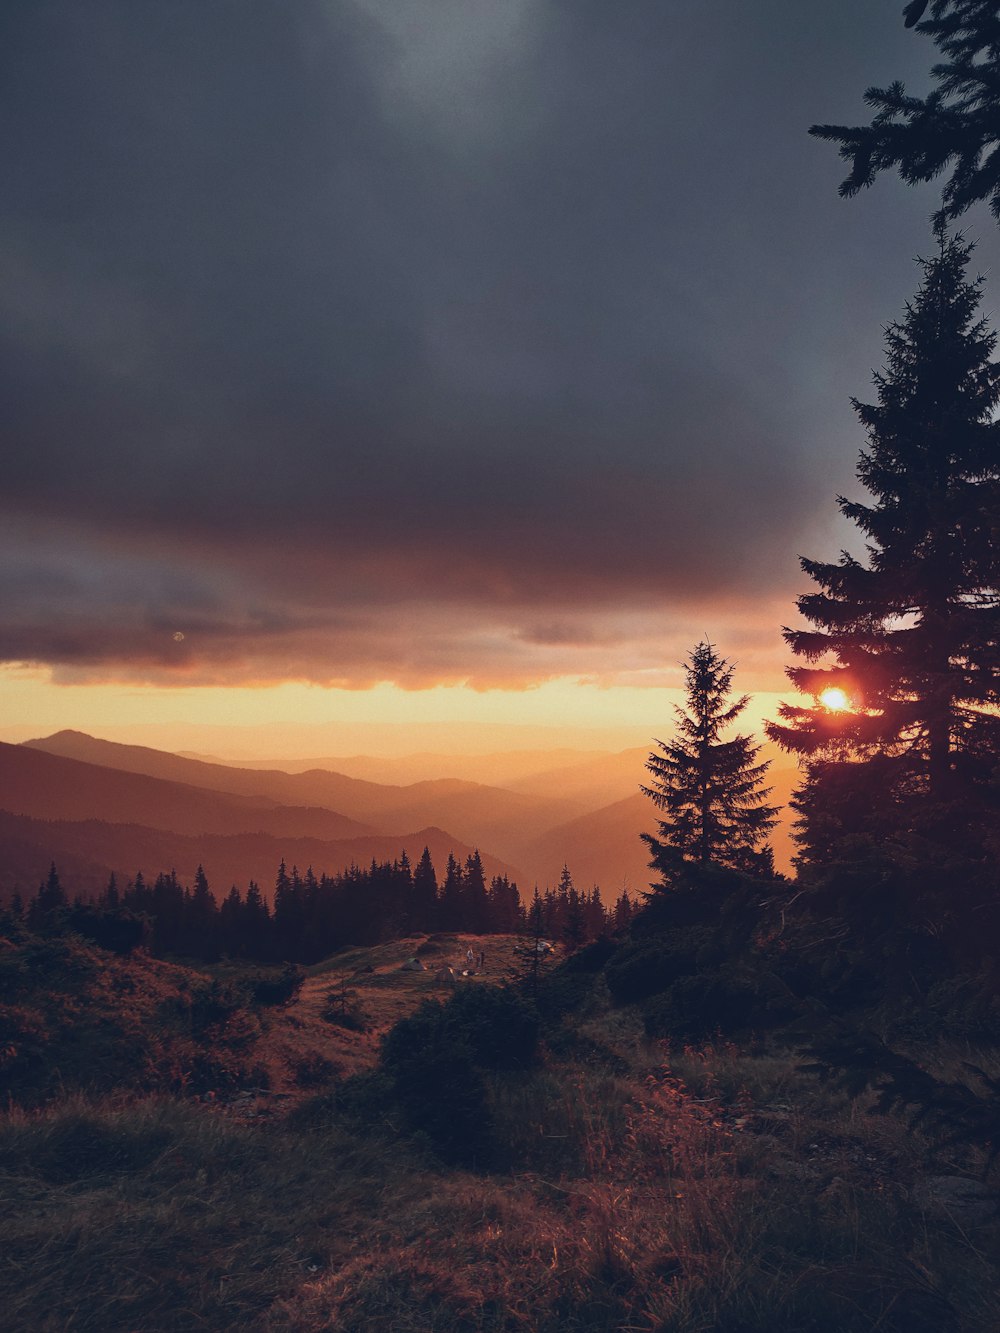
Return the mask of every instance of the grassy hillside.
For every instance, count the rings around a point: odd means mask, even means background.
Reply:
[[[981,1183],[983,1155],[937,1152],[921,1132],[821,1084],[786,1046],[715,1042],[677,1048],[646,1038],[636,1008],[613,1005],[592,955],[542,972],[540,1041],[503,1065],[490,1055],[506,1026],[466,1005],[463,1029],[444,1026],[448,1009],[414,1010],[439,992],[433,973],[400,970],[410,956],[458,962],[476,940],[438,935],[346,952],[311,970],[296,1001],[284,1007],[246,1005],[213,1022],[221,1060],[243,1060],[249,1080],[148,1091],[123,1079],[84,1098],[74,1070],[42,1111],[9,1108],[0,1124],[0,1182],[7,1204],[0,1222],[0,1307],[10,1333],[83,1330],[336,1330],[340,1333],[604,1333],[637,1329],[671,1333],[992,1333],[1000,1324],[996,1194]],[[236,974],[198,973],[140,959],[110,961],[69,942],[62,953],[22,972],[22,984],[53,991],[43,1016],[53,1058],[103,1033],[112,1048],[163,1039],[158,1014],[197,987],[233,987]],[[488,970],[461,983],[457,995],[476,998],[523,965],[514,940],[483,939]],[[417,1047],[403,1028],[394,1064],[378,1063],[378,1035],[407,1013],[433,1038]],[[472,1108],[480,1160],[459,1165],[440,1131],[467,1122]],[[13,955],[8,947],[2,975],[10,998]],[[183,1037],[201,1047],[212,1021]]]
[[[289,970],[234,963],[195,967],[153,959],[142,951],[120,957],[71,935],[42,939],[19,927],[0,937],[0,1026],[5,1043],[0,1052],[0,1098],[22,1108],[40,1105],[65,1093],[213,1093],[220,1105],[234,1098],[294,1098],[317,1077],[301,1069],[326,1062],[325,1080],[373,1067],[382,1035],[424,1000],[451,993],[436,977],[442,967],[465,971],[467,950],[486,953],[486,965],[462,981],[467,986],[499,984],[524,971],[516,936],[419,935],[369,948],[346,949],[308,970],[297,969],[299,988],[286,1006],[280,981]],[[425,967],[417,972],[402,967],[416,956]]]

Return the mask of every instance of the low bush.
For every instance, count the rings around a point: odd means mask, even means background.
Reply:
[[[779,979],[769,972],[757,972],[737,966],[728,966],[679,978],[660,995],[648,1000],[643,1008],[643,1022],[648,1035],[685,1041],[706,1039],[717,1033],[725,1034],[772,1027],[793,1018],[799,1012],[799,1004]]]
[[[606,936],[601,937],[570,955],[562,966],[568,972],[574,973],[595,974],[603,969],[619,947],[616,941]]]
[[[228,1020],[244,1005],[244,998],[237,987],[213,979],[206,982],[192,986],[190,990],[176,1000],[175,1005],[178,1013],[187,1023],[192,1035],[204,1035],[209,1029],[224,1027]]]
[[[605,973],[609,990],[617,1003],[634,1003],[663,992],[680,978],[691,975],[703,967],[719,963],[722,957],[717,930],[711,925],[692,926],[668,934],[639,939],[620,948],[608,962]]]
[[[290,1003],[297,998],[305,979],[305,971],[295,964],[287,964],[279,969],[263,969],[252,972],[245,978],[244,982],[250,1001],[258,1006],[276,1006]]]
[[[534,1061],[538,1039],[538,1016],[533,1007],[512,988],[473,984],[461,986],[444,1004],[428,1000],[414,1014],[398,1023],[383,1041],[382,1057],[386,1067],[391,1069],[417,1051],[446,1040],[466,1047],[474,1064],[493,1069],[525,1067]]]
[[[888,1033],[894,1038],[910,1041],[923,1041],[944,1037],[995,1046],[1000,1044],[1000,1000],[993,979],[987,972],[973,977],[960,975],[945,977],[932,984],[923,997],[898,1002],[886,1025]]]
[[[538,1017],[529,1004],[511,988],[471,985],[459,989],[444,1005],[431,1000],[388,1032],[382,1046],[382,1066],[392,1079],[395,1097],[410,1129],[424,1135],[435,1153],[446,1161],[481,1166],[490,1161],[492,1120],[482,1070],[525,1068],[534,1060],[538,1037]]]
[[[474,1167],[488,1165],[492,1158],[492,1120],[482,1073],[474,1064],[469,1047],[459,1039],[437,1031],[428,1043],[396,1060],[392,1067],[393,1088],[396,1100],[410,1130],[425,1138],[433,1152],[444,1161]]]
[[[291,1067],[295,1081],[298,1086],[304,1088],[318,1087],[328,1083],[338,1074],[340,1067],[332,1060],[316,1051],[310,1051],[296,1059]]]
[[[69,910],[67,921],[70,930],[101,948],[125,957],[149,941],[151,931],[149,919],[122,907],[113,911],[101,909],[90,904],[76,904]]]
[[[353,996],[343,996],[337,990],[329,993],[321,1013],[323,1021],[349,1031],[364,1032],[368,1030],[369,1023],[364,1012],[356,1003]]]

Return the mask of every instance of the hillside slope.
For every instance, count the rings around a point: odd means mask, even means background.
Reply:
[[[315,837],[327,839],[361,837],[375,833],[372,828],[330,809],[284,806],[265,796],[217,792],[132,772],[126,772],[29,747],[0,743],[0,809],[34,818],[70,820],[98,819],[111,823],[132,823],[188,835],[211,833],[228,835],[263,831],[277,837]]]
[[[64,731],[28,743],[19,748],[77,759],[120,771],[167,779],[201,789],[299,806],[321,806],[368,826],[368,831],[390,835],[402,828],[435,826],[447,829],[463,842],[483,847],[508,860],[515,860],[514,849],[529,837],[584,812],[584,806],[558,797],[541,797],[444,777],[406,785],[379,784],[322,769],[293,774],[271,769],[247,769],[200,761],[161,751],[100,740],[75,731]]]

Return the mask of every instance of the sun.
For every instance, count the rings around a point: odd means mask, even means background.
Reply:
[[[850,710],[850,699],[842,689],[835,687],[831,687],[824,690],[819,697],[819,701],[827,710],[835,712]]]

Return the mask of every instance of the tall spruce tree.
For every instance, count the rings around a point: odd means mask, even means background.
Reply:
[[[487,931],[489,925],[489,915],[488,900],[484,872],[480,853],[477,847],[466,859],[461,881],[460,916],[462,929],[475,933]]]
[[[857,474],[874,499],[870,505],[839,498],[841,510],[867,537],[867,560],[862,562],[845,552],[837,564],[803,559],[802,566],[821,590],[800,597],[798,607],[813,629],[785,629],[786,642],[808,664],[787,671],[796,688],[816,701],[811,705],[781,705],[781,722],[766,727],[772,740],[814,762],[799,804],[807,824],[830,819],[833,804],[864,783],[890,820],[919,819],[920,802],[968,799],[974,787],[987,791],[1000,758],[1000,558],[1000,427],[993,419],[1000,397],[1000,368],[991,361],[996,337],[977,316],[981,282],[965,276],[972,247],[936,225],[937,256],[920,261],[924,282],[902,321],[887,328],[885,369],[875,376],[877,404],[853,404],[869,438]],[[849,782],[832,774],[831,763],[868,761],[868,772]],[[847,698],[827,693],[836,686]]]
[[[435,924],[435,917],[438,889],[435,871],[428,847],[425,846],[413,874],[412,885],[413,916],[419,930],[431,930]]]
[[[717,863],[752,872],[771,862],[765,839],[776,822],[777,808],[764,803],[771,790],[763,785],[769,762],[758,762],[759,748],[749,736],[722,737],[750,701],[747,695],[731,701],[733,667],[705,640],[690,653],[686,668],[687,708],[676,707],[677,729],[672,742],[656,741],[660,751],[651,754],[646,766],[654,780],[641,789],[667,817],[659,822],[658,835],[642,834],[652,853],[651,865],[669,885],[686,862]]]
[[[462,869],[452,852],[448,853],[445,876],[437,904],[439,928],[445,930],[458,930],[462,928]]]

